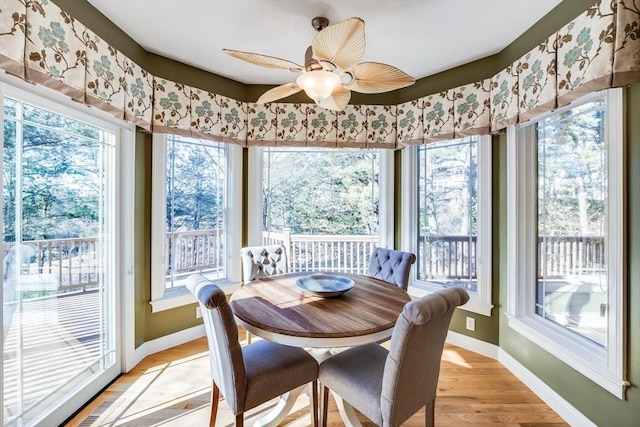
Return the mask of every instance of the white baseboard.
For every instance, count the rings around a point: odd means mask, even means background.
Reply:
[[[596,425],[580,412],[510,355],[505,351],[497,346],[453,331],[449,331],[447,337],[447,343],[466,349],[498,361],[521,381],[548,405],[552,409],[570,425],[589,427]]]
[[[127,367],[126,371],[128,371],[143,360],[147,356],[167,349],[199,338],[206,335],[204,325],[199,325],[194,327],[155,339],[144,343],[139,348],[135,349],[131,366]]]
[[[474,352],[498,361],[498,355],[499,347],[495,345],[449,330],[447,336],[446,342],[448,343]]]
[[[500,348],[499,353],[498,361],[510,371],[548,405],[552,409],[568,423],[573,426],[595,427],[596,425],[575,408],[546,384],[505,351]]]

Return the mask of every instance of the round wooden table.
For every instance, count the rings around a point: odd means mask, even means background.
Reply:
[[[299,272],[266,277],[244,285],[234,293],[230,304],[239,323],[250,332],[262,338],[287,345],[303,347],[332,348],[359,345],[378,341],[390,337],[397,319],[405,304],[410,301],[409,295],[399,287],[369,276],[340,273],[334,273],[354,280],[354,287],[340,296],[324,298],[307,293],[296,285],[296,280],[314,273],[306,272]]]

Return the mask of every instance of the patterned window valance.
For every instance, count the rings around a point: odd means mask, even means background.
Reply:
[[[338,113],[310,104],[275,103],[263,105],[244,102],[152,75],[48,0],[0,0],[0,68],[23,79],[55,89],[78,101],[105,111],[151,132],[172,133],[245,145],[396,148],[440,140],[500,131],[506,127],[568,103],[589,92],[640,82],[640,12],[634,0],[601,0],[515,62],[488,79],[429,95],[398,105],[348,105],[344,111]]]

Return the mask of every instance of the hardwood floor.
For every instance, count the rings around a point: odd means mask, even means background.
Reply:
[[[122,376],[72,419],[66,426],[165,426],[194,427],[207,425],[209,414],[210,381],[206,338],[202,338],[147,357],[130,372]],[[565,422],[504,367],[496,361],[448,344],[444,351],[436,403],[436,425],[446,426],[477,425],[521,426],[525,427],[542,426],[548,427],[567,426]],[[294,427],[311,425],[308,396],[302,395],[282,425]],[[277,403],[276,399],[248,412],[245,417],[245,425],[251,425]],[[217,426],[232,426],[235,418],[221,397]],[[328,426],[343,425],[331,396],[329,402]],[[406,422],[405,426],[424,426],[424,408]],[[373,426],[366,418],[360,417],[364,426]]]

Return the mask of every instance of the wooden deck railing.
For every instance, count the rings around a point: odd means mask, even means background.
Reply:
[[[85,290],[98,284],[101,271],[98,248],[98,238],[88,237],[29,241],[23,243],[19,252],[11,242],[3,244],[4,276],[6,280],[11,274],[12,269],[19,265],[21,275],[44,275],[49,280],[56,280],[59,289]],[[288,249],[289,271],[330,271],[350,273],[366,273],[369,257],[378,240],[378,236],[348,235],[308,235],[292,234],[286,230],[281,233],[263,232],[263,244],[283,244]],[[604,238],[579,236],[552,237],[539,238],[538,277],[561,276],[571,274],[586,274],[605,270]],[[476,280],[476,236],[453,236],[425,236],[419,240],[418,277],[424,280],[442,278],[455,279],[468,278]],[[221,229],[204,230],[174,233],[173,238],[167,233],[166,247],[173,245],[173,273],[185,273],[206,269],[217,269],[223,266],[222,241],[224,235]],[[17,260],[17,252],[21,253],[21,260]]]
[[[605,268],[604,237],[568,236],[547,236],[538,238],[538,277],[577,275],[600,272]],[[436,279],[477,279],[476,246],[478,237],[474,236],[433,235],[431,236],[422,236],[419,241],[418,260],[418,277],[423,280]]]
[[[18,247],[13,243],[3,243],[3,273],[5,279],[10,279],[17,269],[21,275],[34,276],[40,276],[44,281],[57,283],[58,290],[75,290],[79,288],[85,290],[99,283],[100,265],[98,250],[98,238],[90,237],[74,238],[26,241]]]
[[[417,261],[418,275],[418,280],[443,279],[470,279],[475,280],[477,272],[476,263],[476,250],[477,236],[431,235],[429,236],[420,236],[417,256],[419,257]]]
[[[543,238],[539,238],[538,245],[538,277],[544,277],[589,274],[600,273],[606,269],[606,262],[604,250],[604,238],[597,236],[566,236],[558,237],[551,236]],[[545,267],[544,272],[542,268],[543,264]]]
[[[310,235],[292,234],[287,230],[281,233],[269,232],[263,232],[263,241],[264,245],[283,244],[287,250],[289,266],[289,271],[293,272],[304,271],[329,271],[360,274],[366,273],[370,255],[378,240],[378,236],[362,235]]]
[[[223,252],[220,250],[223,246],[222,241],[224,234],[222,229],[209,229],[205,230],[191,231],[169,233],[166,234],[167,253],[174,257],[169,259],[167,273],[168,275],[173,271],[175,274],[186,273],[208,269],[219,269],[224,265]],[[173,245],[173,251],[167,250]]]

